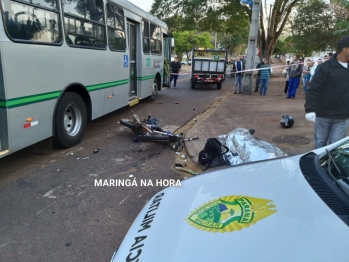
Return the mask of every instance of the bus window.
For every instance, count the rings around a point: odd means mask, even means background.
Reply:
[[[115,51],[125,51],[126,49],[126,41],[124,23],[124,18],[123,11],[122,9],[112,5],[111,6],[108,2],[107,7],[107,16],[108,34],[109,46],[110,50]]]
[[[40,6],[52,9],[59,10],[58,7],[57,0],[23,0],[23,2],[25,2]]]
[[[150,54],[150,41],[149,26],[149,22],[145,20],[142,21],[143,38],[143,52],[146,54]]]
[[[150,26],[151,44],[151,53],[153,54],[157,54],[161,55],[162,54],[162,50],[161,33],[161,29],[155,25],[151,23]]]
[[[54,10],[50,11],[35,7],[31,5],[19,4],[15,2],[8,0],[4,0],[4,4],[5,26],[7,30],[9,37],[15,40],[21,40],[37,42],[52,43],[60,43],[62,38],[62,34],[59,19],[59,13]],[[40,2],[39,0],[35,2]],[[54,4],[51,5],[55,6]]]
[[[79,2],[71,1],[67,1],[63,2],[64,18],[64,24],[66,35],[66,42],[71,46],[81,47],[106,48],[106,38],[104,20],[103,0],[90,0],[88,1],[83,1]]]

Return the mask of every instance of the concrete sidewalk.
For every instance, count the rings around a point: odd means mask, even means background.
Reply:
[[[283,92],[285,84],[285,79],[282,73],[283,65],[280,60],[276,59],[271,66],[281,68],[275,68],[270,79],[268,89],[266,96],[260,96],[259,93],[253,93],[249,96],[238,94],[233,94],[233,81],[224,83],[222,88],[228,88],[232,90],[227,96],[219,98],[208,110],[199,117],[193,127],[187,131],[186,137],[199,137],[200,139],[196,141],[189,141],[185,143],[188,154],[196,164],[199,152],[203,149],[208,138],[226,134],[239,127],[250,129],[255,129],[254,137],[259,140],[263,140],[274,144],[289,155],[294,155],[304,153],[314,149],[313,128],[313,123],[306,122],[304,109],[305,95],[302,95],[303,91],[303,87],[300,83],[295,99],[287,99]],[[295,124],[289,129],[282,128],[279,123],[283,115],[290,115],[294,118]],[[253,83],[253,91],[255,86],[255,77]]]

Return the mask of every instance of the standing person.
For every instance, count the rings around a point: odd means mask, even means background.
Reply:
[[[242,94],[242,78],[244,74],[244,73],[240,71],[244,70],[244,67],[243,63],[240,59],[240,56],[238,56],[237,55],[236,60],[233,64],[233,70],[235,78],[234,93],[235,94],[237,93],[237,89],[239,89],[239,94]]]
[[[283,70],[283,74],[285,74],[286,81],[285,82],[284,94],[287,94],[288,90],[289,83],[289,79],[288,70],[287,70],[290,65],[290,61],[287,61],[287,67]]]
[[[256,82],[256,86],[254,92],[258,92],[260,84],[260,78],[261,70],[258,70],[257,75]],[[257,65],[256,69],[259,69],[262,64],[264,64],[265,57],[264,59],[263,57],[262,61],[263,62],[261,62]]]
[[[263,63],[260,67],[261,71],[260,80],[260,95],[264,95],[265,96],[267,91],[268,85],[269,80],[271,71],[270,64],[269,64],[267,59],[265,59],[264,58]]]
[[[315,71],[318,65],[319,65],[323,62],[322,58],[318,58],[316,65],[315,63],[310,72],[311,77],[310,75],[310,80],[311,80],[315,73]]]
[[[310,73],[306,74],[306,83],[307,89],[309,88],[311,76],[310,72],[312,68],[314,65],[314,61],[310,61],[309,64],[308,70],[306,70]],[[306,95],[306,92],[305,93]]]
[[[307,60],[303,68],[303,76],[302,74],[303,88],[304,92],[302,94],[304,95],[305,94],[307,90],[307,86],[308,78],[310,79],[310,72],[309,67],[310,63],[310,59],[307,59]]]
[[[300,79],[300,77],[302,73],[302,68],[301,63],[300,65],[298,61],[299,59],[298,55],[294,55],[293,57],[293,61],[288,69],[287,69],[289,77],[289,81],[288,94],[286,98],[289,98],[294,99],[296,94],[296,92]]]
[[[327,145],[327,141],[330,144],[336,142],[345,137],[349,122],[349,90],[348,86],[349,80],[349,71],[348,67],[349,55],[349,36],[341,38],[337,44],[337,53],[332,56],[327,62],[318,65],[306,95],[306,102],[304,106],[306,114],[305,116],[308,121],[315,122],[314,130],[315,149],[320,148]]]
[[[178,61],[178,59],[179,58],[175,57],[175,61],[171,62],[170,67],[171,67],[170,82],[170,87],[171,85],[172,80],[174,80],[174,88],[176,88],[177,81],[179,73],[181,70],[181,65]]]

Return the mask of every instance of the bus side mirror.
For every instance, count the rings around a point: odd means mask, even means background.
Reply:
[[[171,38],[171,47],[174,48],[174,38]]]

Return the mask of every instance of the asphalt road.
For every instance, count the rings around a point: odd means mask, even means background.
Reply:
[[[161,180],[167,179],[182,180],[189,175],[178,172],[173,168],[175,154],[166,143],[144,142],[136,143],[132,141],[133,133],[118,123],[121,118],[131,118],[134,113],[143,118],[149,114],[158,119],[162,127],[173,131],[184,125],[197,115],[209,108],[211,104],[230,90],[232,85],[228,77],[221,90],[217,90],[215,85],[199,86],[194,90],[190,89],[189,75],[180,76],[177,89],[171,88],[160,91],[155,102],[144,101],[133,107],[126,107],[98,119],[90,123],[83,141],[75,148],[60,150],[51,148],[49,139],[1,159],[0,166],[0,262],[54,261],[109,261],[135,218],[146,202],[164,187],[155,184],[156,179]],[[138,181],[137,186],[95,186],[95,181],[110,179],[119,181]],[[153,186],[140,186],[140,179],[153,182]],[[98,153],[93,152],[97,149]]]

